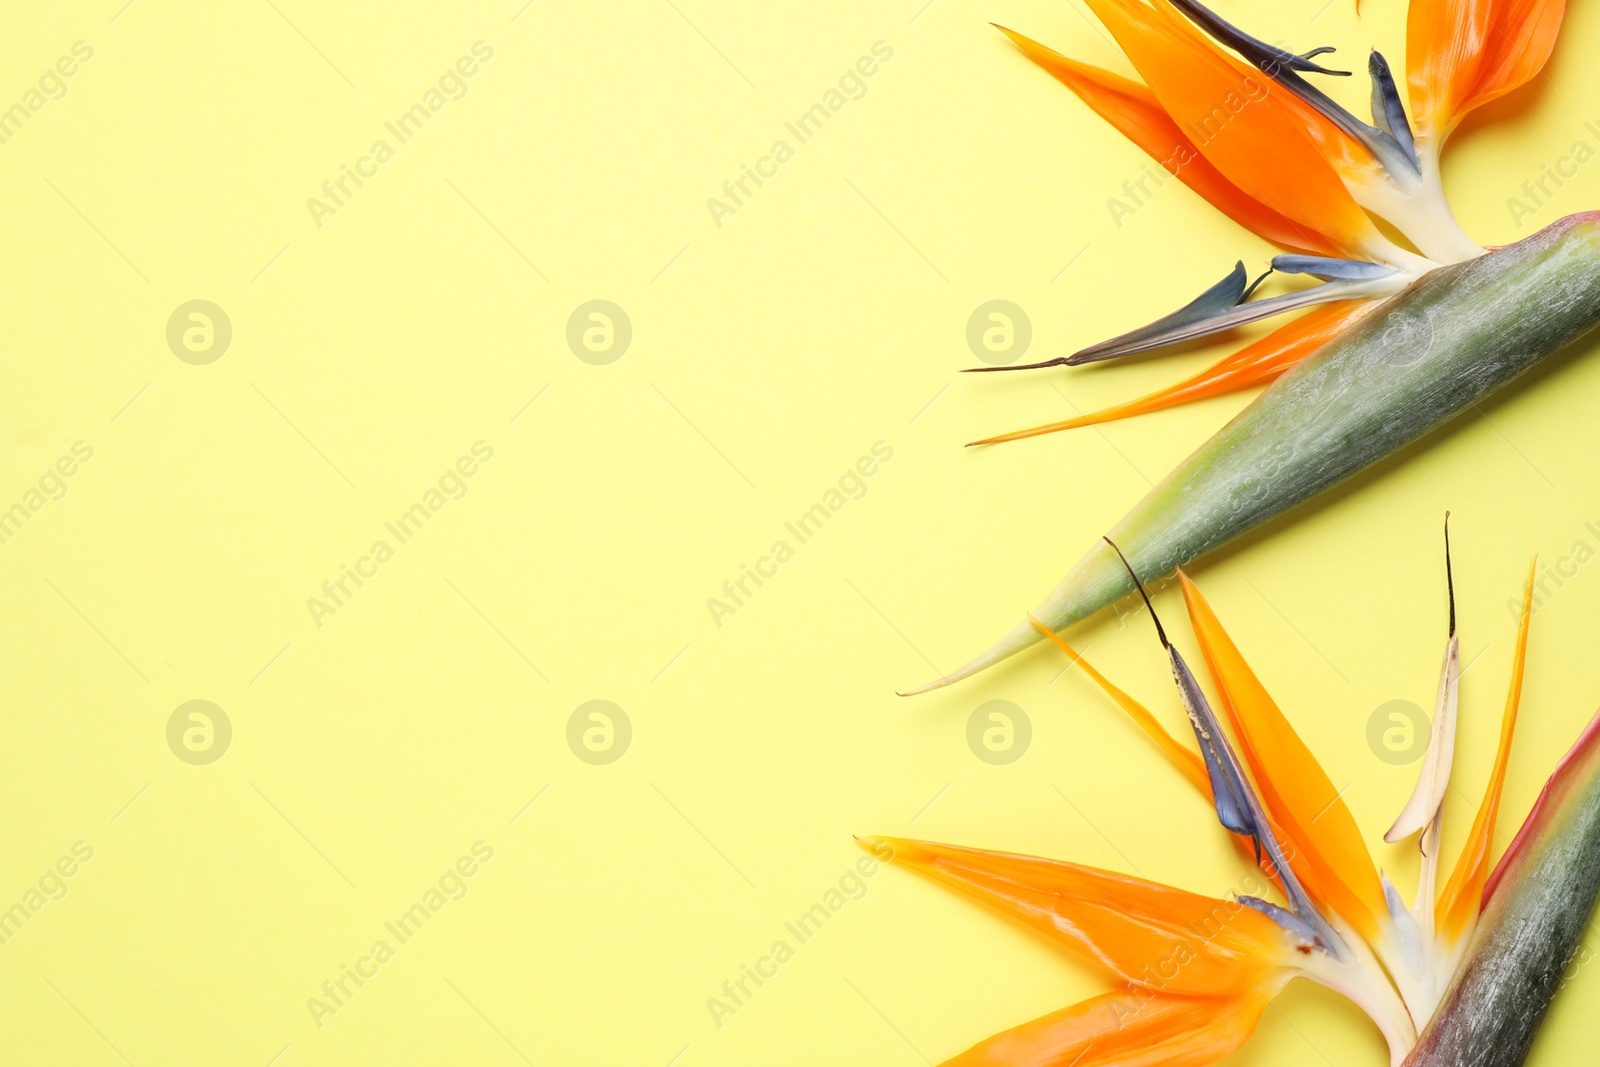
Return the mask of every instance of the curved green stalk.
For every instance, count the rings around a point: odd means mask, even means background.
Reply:
[[[1142,580],[1149,581],[1214,550],[1339,483],[1420,438],[1587,332],[1600,320],[1600,211],[1566,217],[1533,236],[1480,257],[1431,271],[1283,376],[1169,475],[1109,532]],[[1133,582],[1105,542],[1099,542],[1031,614],[1055,631],[1086,618],[1134,591]],[[1025,617],[1001,640],[957,671],[913,692],[924,692],[970,676],[1041,639]]]

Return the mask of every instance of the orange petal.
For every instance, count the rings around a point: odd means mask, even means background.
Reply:
[[[1198,754],[1181,744],[1167,732],[1143,705],[1109,681],[1057,634],[1030,616],[1030,621],[1045,637],[1053,642],[1065,653],[1121,707],[1135,723],[1156,745],[1173,766],[1188,779],[1210,801],[1212,795],[1209,778],[1202,759]]]
[[[1376,941],[1382,930],[1378,917],[1389,913],[1378,875],[1354,820],[1335,787],[1254,674],[1200,593],[1180,568],[1178,575],[1195,633],[1240,743],[1240,748],[1267,811],[1288,837],[1282,841],[1293,869],[1313,897],[1345,918],[1366,940]]]
[[[1238,1049],[1254,1031],[1268,1001],[1253,990],[1229,997],[1192,997],[1133,990],[1104,994],[994,1036],[945,1063],[942,1067],[1207,1067]]]
[[[1145,707],[1102,675],[1056,633],[1031,617],[1029,622],[1075,661],[1134,721],[1156,744],[1172,765],[1191,782],[1210,806],[1213,802],[1212,786],[1202,758],[1172,737]],[[1249,858],[1253,864],[1256,859],[1254,845],[1249,839],[1233,835],[1229,835],[1240,855]],[[1260,866],[1271,882],[1281,890],[1280,876],[1263,856]],[[1287,840],[1287,834],[1269,817],[1269,827],[1277,841]]]
[[[1540,73],[1552,53],[1564,18],[1565,0],[1502,0],[1492,5],[1488,47],[1479,64],[1479,72],[1473,95],[1465,101],[1460,110],[1463,114],[1518,88]]]
[[[1466,113],[1521,86],[1541,71],[1553,49],[1564,16],[1565,0],[1413,0],[1408,13],[1407,66],[1413,125],[1426,137],[1445,137]]]
[[[1267,81],[1275,94],[1275,101],[1295,118],[1307,139],[1340,175],[1354,181],[1388,180],[1386,174],[1369,149],[1342,130],[1326,115],[1294,93]],[[1186,17],[1173,17],[1172,22],[1203,47],[1216,48],[1214,40]],[[1258,68],[1228,52],[1220,53],[1241,77],[1257,81],[1267,80]],[[1165,5],[1158,5],[1163,12]]]
[[[1510,685],[1503,716],[1498,751],[1485,795],[1452,876],[1439,896],[1436,911],[1440,931],[1457,941],[1470,928],[1480,911],[1484,888],[1490,869],[1490,853],[1519,707],[1531,614],[1535,565],[1531,563],[1526,580]]]
[[[865,843],[876,856],[892,850],[892,861],[951,887],[1031,927],[1132,984],[1179,994],[1240,994],[1292,962],[1293,949],[1288,935],[1270,919],[1239,901],[1209,898],[1134,877],[1049,859],[893,838],[878,838]]]
[[[1407,37],[1407,79],[1412,125],[1419,135],[1430,137],[1446,135],[1454,126],[1460,104],[1470,95],[1488,30],[1490,4],[1473,0],[1412,0],[1408,12]]]
[[[1257,71],[1232,60],[1187,25],[1177,11],[1132,0],[1086,0],[1107,27],[1178,127],[1229,181],[1306,229],[1323,233],[1345,252],[1365,256],[1364,250],[1385,243],[1316,144],[1309,138],[1299,112],[1286,103],[1287,93]]]
[[[1147,87],[1104,70],[1072,60],[1039,43],[998,25],[1026,56],[1071,89],[1098,114],[1179,179],[1236,222],[1260,236],[1283,247],[1304,250],[1324,255],[1338,255],[1335,244],[1321,233],[1295,223],[1230,182],[1178,127]]]
[[[1146,396],[1071,419],[971,442],[975,445],[992,444],[1117,420],[1208,398],[1270,382],[1343,331],[1377,305],[1372,301],[1341,301],[1317,307],[1187,379]]]

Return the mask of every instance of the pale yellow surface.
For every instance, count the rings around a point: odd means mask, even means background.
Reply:
[[[93,453],[0,548],[6,738],[0,765],[0,909],[20,902],[77,842],[93,853],[0,948],[0,1062],[19,1064],[919,1064],[1103,988],[1107,980],[966,902],[894,869],[854,882],[852,833],[899,834],[1067,857],[1224,895],[1243,871],[1205,809],[1079,673],[1039,650],[961,687],[909,702],[893,694],[954,665],[1015,621],[1137,496],[1245,401],[1239,396],[1137,421],[975,452],[962,442],[1133,396],[1195,369],[1224,348],[1089,372],[967,377],[966,318],[984,300],[1010,299],[1031,316],[1035,359],[1061,354],[1170,310],[1242,258],[1256,269],[1271,251],[1173,181],[1117,227],[1106,204],[1147,161],[987,26],[998,20],[1088,60],[1122,66],[1076,0],[743,4],[687,0],[326,5],[295,0],[12,4],[0,53],[0,106],[10,106],[80,40],[93,54],[0,150],[5,226],[0,508],[20,503],[76,441]],[[1466,675],[1452,851],[1486,780],[1508,668],[1514,597],[1529,555],[1583,558],[1537,617],[1504,829],[1512,829],[1600,696],[1597,433],[1600,354],[1592,344],[1382,477],[1196,571],[1203,588],[1376,842],[1410,790],[1414,771],[1374,758],[1365,724],[1385,700],[1430,703],[1444,621],[1438,519],[1453,508]],[[1600,149],[1597,11],[1577,4],[1543,90],[1468,126],[1448,159],[1448,183],[1469,232],[1496,243],[1600,201],[1600,164],[1586,163],[1519,231],[1506,201],[1581,142]],[[1380,1040],[1353,1007],[1299,985],[1279,999],[1238,1064],[1381,1064]],[[1374,42],[1402,62],[1400,4],[1253,0],[1223,12],[1298,50],[1329,42],[1358,67]],[[1181,726],[1149,629],[1108,619],[1076,631],[1101,668]],[[996,698],[1026,709],[1032,748],[1007,767],[981,763],[965,741],[972,710]],[[565,341],[569,315],[594,298],[626,309],[632,346],[610,366],[579,361]],[[232,347],[209,366],[180,361],[164,337],[173,309],[198,298],[225,309]],[[233,725],[223,759],[190,766],[167,746],[168,717],[187,700],[214,701]],[[1562,996],[1535,1062],[1586,1057],[1600,978],[1585,968]],[[626,710],[631,748],[609,766],[581,762],[567,744],[568,717],[597,698]],[[385,130],[478,43],[493,53],[405,144]],[[386,929],[480,842],[491,857],[403,944]],[[406,544],[385,530],[478,444],[492,453]],[[878,445],[892,454],[804,545],[785,530]],[[785,129],[875,48],[892,54],[804,145]],[[706,203],[782,138],[794,155],[720,221]],[[785,539],[793,552],[735,613],[715,619],[707,603]],[[783,939],[794,954],[730,1015],[707,1005]],[[332,214],[306,204],[383,139],[394,151]],[[855,892],[805,944],[785,928],[841,881]],[[325,613],[307,603],[358,563],[372,575]],[[1379,859],[1409,888],[1415,853],[1376,844]],[[373,975],[331,1002],[322,987],[358,965]],[[1157,603],[1188,640],[1172,591]],[[1364,78],[1335,86],[1355,106]]]

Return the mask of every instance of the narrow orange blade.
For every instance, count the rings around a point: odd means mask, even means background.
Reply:
[[[942,1067],[1207,1067],[1238,1049],[1252,1035],[1267,1004],[1266,997],[1251,990],[1229,997],[1195,997],[1127,990],[1096,997],[991,1037],[947,1062]]]
[[[1058,635],[1037,620],[1030,617],[1030,621],[1036,629],[1065,653],[1122,708],[1134,722],[1156,745],[1173,766],[1188,779],[1210,801],[1212,796],[1209,778],[1202,759],[1198,754],[1181,744],[1167,732],[1143,705],[1108,680]]]
[[[1193,628],[1267,812],[1287,835],[1286,850],[1291,851],[1291,865],[1311,896],[1343,916],[1366,940],[1376,941],[1382,930],[1378,917],[1389,914],[1379,877],[1354,820],[1339,793],[1240,654],[1200,592],[1180,569],[1178,574]]]
[[[1243,992],[1292,961],[1293,947],[1287,934],[1270,919],[1239,901],[1210,898],[1133,877],[1061,861],[896,838],[873,838],[863,844],[878,857],[892,852],[891,860],[952,888],[1039,931],[1084,958],[1098,963],[1129,983],[1174,993],[1219,995]]]
[[[1519,709],[1531,615],[1535,564],[1531,562],[1526,579],[1510,685],[1503,717],[1498,749],[1486,792],[1453,873],[1438,898],[1436,913],[1439,930],[1452,940],[1458,940],[1471,927],[1481,908],[1484,887],[1489,874],[1491,847]]]
[[[1407,41],[1407,72],[1413,124],[1421,134],[1432,139],[1447,136],[1464,114],[1523,85],[1541,71],[1553,49],[1564,14],[1566,0],[1412,0],[1408,14]]]
[[[1070,419],[971,442],[974,446],[1006,442],[1106,422],[1160,410],[1268,383],[1324,345],[1377,305],[1375,301],[1343,301],[1316,307],[1188,379],[1137,399]]]
[[[1093,11],[1108,28],[1168,114],[1224,176],[1246,192],[1309,231],[1322,232],[1343,251],[1358,255],[1384,241],[1317,145],[1310,138],[1300,114],[1285,102],[1286,93],[1252,68],[1247,72],[1204,38],[1180,25],[1186,21],[1173,10],[1155,8],[1136,0],[1086,0]]]
[[[1165,111],[1147,86],[1071,59],[1039,43],[998,25],[1027,57],[1068,87],[1099,115],[1197,193],[1235,221],[1265,239],[1286,248],[1297,249],[1321,255],[1338,255],[1335,244],[1321,233],[1295,223],[1228,180],[1203,154]]]

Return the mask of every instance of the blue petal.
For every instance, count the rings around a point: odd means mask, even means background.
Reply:
[[[1362,280],[1340,280],[1302,290],[1231,306],[1203,318],[1191,318],[1173,325],[1163,319],[1149,326],[1084,349],[1058,362],[1074,366],[1148,351],[1219,333],[1234,327],[1329,301],[1374,295],[1368,279]]]
[[[1219,820],[1228,830],[1254,838],[1258,865],[1264,854],[1282,886],[1293,916],[1313,935],[1310,939],[1344,959],[1349,949],[1308,896],[1296,877],[1282,848],[1273,833],[1262,806],[1218,720],[1192,674],[1175,647],[1166,642],[1172,672],[1207,767]]]
[[[1224,827],[1234,833],[1255,838],[1259,860],[1262,836],[1266,829],[1263,820],[1257,820],[1251,804],[1251,790],[1207,701],[1182,656],[1169,643],[1168,650],[1172,672],[1197,739],[1209,778],[1218,819]]]
[[[1339,959],[1352,959],[1349,948],[1316,907],[1299,882],[1240,763],[1205,696],[1178,650],[1171,644],[1135,570],[1108,535],[1102,539],[1117,553],[1150,613],[1159,639],[1167,654],[1181,700],[1202,751],[1219,819],[1229,830],[1253,838],[1258,866],[1264,854],[1271,864],[1262,868],[1278,879],[1295,918],[1313,932],[1315,942]]]
[[[1283,928],[1307,943],[1319,943],[1320,939],[1317,930],[1292,912],[1274,903],[1253,896],[1239,896],[1239,902],[1265,915]]]
[[[1379,51],[1373,50],[1369,58],[1369,71],[1372,81],[1371,107],[1374,120],[1378,128],[1388,133],[1405,153],[1413,166],[1420,170],[1413,134],[1388,63]]]
[[[1307,274],[1327,280],[1345,280],[1366,281],[1379,279],[1398,273],[1395,268],[1382,264],[1365,261],[1295,254],[1285,254],[1274,257],[1271,263],[1272,268],[1280,273]]]
[[[1141,345],[1198,323],[1204,322],[1238,305],[1248,294],[1248,275],[1241,260],[1228,275],[1181,308],[1145,326],[1082,350],[1071,357],[1078,362],[1094,361],[1089,353],[1103,353],[1098,358],[1144,350]]]
[[[1001,367],[968,368],[974,372],[983,372],[1033,369],[1061,365],[1077,365],[1150,350],[1229,328],[1231,322],[1211,328],[1206,326],[1242,303],[1266,277],[1265,273],[1253,283],[1249,282],[1244,265],[1241,260],[1222,280],[1207,288],[1202,294],[1179,309],[1147,325],[1081,350],[1068,357],[1060,357],[1036,363]]]

